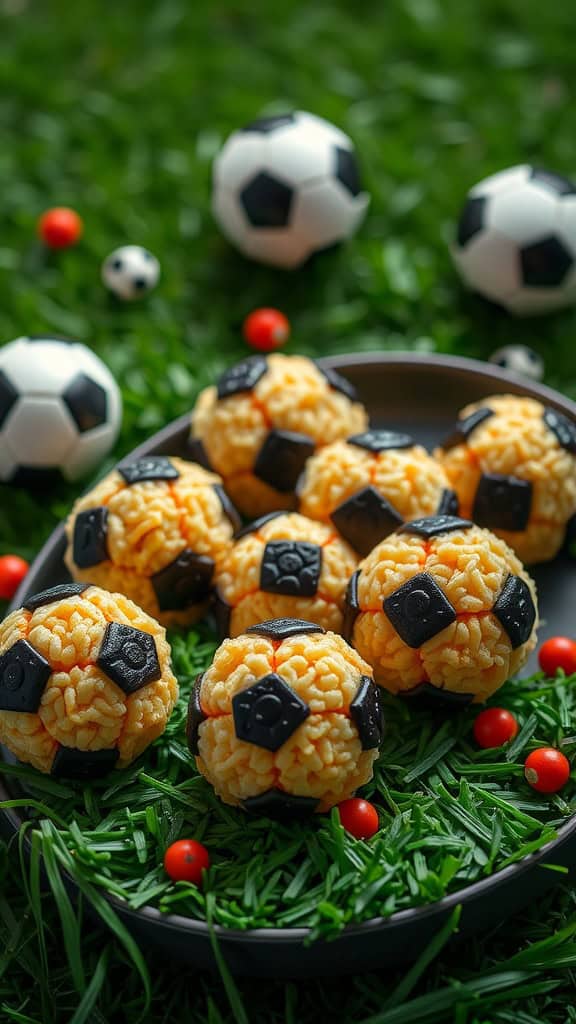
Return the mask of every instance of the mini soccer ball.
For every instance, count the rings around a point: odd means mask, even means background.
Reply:
[[[178,696],[178,685],[171,668],[170,649],[163,628],[127,598],[85,584],[67,583],[32,596],[0,625],[0,739],[19,759],[46,773],[83,780],[104,775],[113,767],[126,767],[163,733]]]
[[[461,411],[455,430],[437,454],[459,498],[461,514],[501,536],[524,562],[530,564],[549,560],[557,554],[563,543],[568,522],[576,511],[576,425],[563,414],[532,399],[505,395],[490,397]]]
[[[187,625],[197,620],[206,610],[216,566],[230,546],[234,530],[240,526],[240,519],[224,492],[219,478],[194,464],[162,456],[148,456],[121,465],[76,502],[66,524],[67,548],[64,560],[74,579],[94,583],[108,590],[124,593],[165,625]]]
[[[51,478],[61,476],[73,480],[89,472],[112,448],[119,433],[122,411],[121,396],[116,382],[103,362],[84,345],[64,339],[21,337],[0,349],[0,481],[25,485],[48,482]]]
[[[536,642],[537,607],[535,585],[507,544],[487,531],[457,517],[439,516],[411,521],[380,543],[363,562],[349,583],[344,633],[365,660],[372,665],[376,682],[394,694],[459,705],[487,700],[508,678],[522,667]]]
[[[496,350],[489,358],[489,362],[509,371],[538,381],[542,380],[544,376],[544,364],[542,359],[535,351],[524,345],[509,345]]]
[[[217,651],[209,669],[197,679],[190,701],[187,728],[188,741],[199,769],[226,804],[239,805],[256,814],[281,816],[300,812],[325,811],[345,799],[371,779],[383,728],[379,696],[368,665],[342,638],[308,622],[292,619],[278,619],[253,626],[238,638],[225,641]]]
[[[137,245],[126,245],[116,249],[107,257],[102,266],[102,279],[104,284],[116,297],[128,301],[139,299],[156,287],[160,276],[160,265],[157,259],[149,250]]]
[[[527,165],[520,165],[495,174],[483,180],[469,192],[459,220],[456,241],[452,251],[454,262],[464,281],[470,288],[518,315],[538,314],[568,305],[576,300],[576,187],[571,181],[552,172]]]
[[[271,355],[249,357],[225,372],[215,387],[206,388],[198,398],[192,417],[191,452],[194,458],[210,466],[223,477],[225,488],[239,510],[247,516],[254,517],[279,509],[294,509],[296,484],[307,459],[317,447],[366,428],[366,411],[355,399],[355,390],[343,377],[329,369],[324,369],[303,356]]]
[[[254,624],[272,618],[293,617],[312,622],[336,632],[341,632],[346,584],[357,566],[357,559],[349,546],[339,539],[329,527],[296,514],[272,513],[252,523],[237,534],[235,543],[223,560],[217,578],[217,613],[221,636],[237,636]]]
[[[348,136],[326,120],[304,111],[258,119],[229,137],[214,163],[212,208],[215,218],[226,237],[247,256],[255,260],[285,268],[297,267],[315,253],[349,238],[356,230],[364,217],[369,201],[367,193],[361,190],[359,171],[353,143]]]
[[[332,524],[346,541],[362,556],[367,555],[377,544],[406,520],[433,514],[458,513],[456,496],[439,464],[408,435],[385,430],[374,429],[324,447],[308,461],[298,488],[301,512],[313,519]]]

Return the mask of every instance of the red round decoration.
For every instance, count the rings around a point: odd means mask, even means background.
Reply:
[[[44,212],[38,222],[38,233],[43,242],[50,248],[57,249],[66,248],[75,244],[80,238],[83,232],[83,222],[75,211],[66,207],[55,207]]]
[[[207,849],[200,843],[192,839],[183,839],[175,842],[169,846],[165,853],[164,862],[165,871],[173,881],[188,881],[200,887],[202,881],[202,872],[210,867],[210,858]]]
[[[358,839],[369,839],[379,831],[379,822],[378,813],[374,805],[367,801],[359,798],[349,798],[338,805],[338,810],[341,823],[348,833]]]
[[[20,584],[26,575],[29,569],[29,564],[23,559],[16,555],[8,554],[0,557],[0,599],[11,600],[14,596]]]
[[[559,636],[548,639],[541,645],[538,655],[539,663],[542,670],[549,676],[555,676],[558,669],[563,669],[567,676],[576,672],[576,641],[567,637]]]
[[[500,747],[515,737],[519,729],[518,722],[512,713],[504,708],[492,707],[481,712],[475,719],[473,729],[474,737],[479,747],[484,749]]]
[[[570,763],[563,753],[555,748],[547,747],[542,747],[531,752],[525,761],[524,772],[526,780],[532,788],[542,793],[549,794],[557,792],[565,785],[569,778],[571,769]]]
[[[260,351],[268,352],[283,346],[287,341],[290,335],[290,323],[283,313],[273,308],[261,308],[255,310],[246,317],[243,324],[243,332],[246,342],[252,347]]]

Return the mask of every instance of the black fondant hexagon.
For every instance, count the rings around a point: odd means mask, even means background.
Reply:
[[[90,377],[83,373],[77,373],[64,392],[62,398],[77,426],[81,433],[91,430],[106,423],[107,417],[107,397],[105,389]]]
[[[445,488],[442,492],[437,510],[436,515],[441,516],[452,516],[457,517],[459,512],[459,504],[458,497],[455,491]]]
[[[316,798],[291,795],[277,789],[271,789],[258,796],[245,799],[242,805],[247,812],[264,817],[268,817],[280,820],[291,820],[314,812],[319,802]]]
[[[60,584],[29,596],[23,604],[24,608],[32,612],[38,608],[55,602],[64,599],[82,594],[90,585],[86,583],[67,582],[69,583]]]
[[[398,450],[410,448],[414,445],[414,439],[407,434],[388,430],[367,430],[360,434],[354,435],[348,438],[347,443],[374,453],[378,453],[387,450]]]
[[[316,366],[328,382],[332,389],[341,393],[353,401],[357,401],[357,390],[349,381],[335,370],[324,366],[316,361]]]
[[[28,641],[23,639],[18,641],[0,656],[0,709],[4,711],[34,713],[38,710],[43,692],[51,673],[51,667],[44,657],[38,653]]]
[[[363,750],[367,750],[377,748],[382,740],[384,729],[383,711],[379,691],[373,680],[366,676],[362,676],[359,688],[350,706],[350,715],[356,726]]]
[[[73,559],[78,568],[87,568],[99,564],[108,559],[107,536],[108,510],[104,505],[78,513],[74,526],[72,543],[73,549]]]
[[[507,579],[493,608],[493,613],[500,622],[509,637],[513,649],[518,648],[529,640],[536,620],[536,609],[529,589],[524,580],[517,576],[510,574]]]
[[[351,642],[354,624],[359,613],[360,609],[358,594],[358,582],[361,570],[357,570],[351,577],[348,584],[345,597],[345,602],[342,631],[342,634],[347,641]]]
[[[279,228],[288,226],[294,193],[291,187],[263,170],[253,178],[240,192],[240,200],[250,225],[257,228]]]
[[[529,521],[531,509],[533,487],[532,482],[496,474],[482,474],[476,492],[472,514],[473,519],[478,525],[492,529],[498,529],[510,531],[521,531],[525,529]]]
[[[310,709],[300,696],[295,693],[281,677],[275,673],[270,673],[248,688],[236,694],[232,699],[232,707],[236,736],[241,740],[274,752],[280,748],[310,714]]]
[[[335,148],[335,176],[352,196],[357,196],[361,191],[361,187],[360,174],[357,160],[353,151],[337,146]]]
[[[107,676],[127,694],[132,694],[147,684],[160,678],[161,671],[154,637],[140,629],[115,622],[107,625],[97,660],[97,664]]]
[[[186,442],[186,458],[190,461],[194,462],[203,467],[210,470],[212,468],[209,461],[207,454],[201,439],[189,436]]]
[[[530,180],[534,181],[544,186],[558,196],[576,194],[576,186],[570,179],[551,171],[542,168],[532,167],[530,171]]]
[[[51,769],[51,774],[56,777],[83,780],[89,780],[104,777],[114,768],[119,756],[118,748],[93,751],[83,751],[76,748],[70,748],[60,745],[57,751]]]
[[[179,611],[207,600],[210,594],[215,565],[214,560],[209,556],[198,554],[187,547],[169,564],[150,578],[158,603],[160,611]]]
[[[562,413],[549,407],[546,407],[543,418],[546,425],[555,435],[561,447],[572,454],[576,454],[576,424]]]
[[[235,532],[240,529],[242,522],[241,518],[238,512],[222,486],[219,484],[214,484],[213,488],[219,499],[224,513],[230,522]]]
[[[267,134],[278,128],[294,123],[295,119],[293,112],[254,119],[239,130],[243,132],[258,132],[263,134]]]
[[[322,548],[318,545],[306,542],[290,540],[279,540],[266,543],[262,557],[260,577],[260,587],[264,592],[301,597],[311,597],[316,594],[322,566]]]
[[[452,692],[436,686],[429,682],[423,682],[412,689],[398,693],[398,696],[416,705],[424,710],[457,711],[469,705],[473,701],[475,694],[466,692]]]
[[[286,514],[286,512],[282,510],[266,514],[247,524],[237,531],[234,538],[236,540],[240,539],[245,536],[258,532],[266,523]]]
[[[324,628],[314,623],[309,622],[305,620],[293,618],[278,618],[255,624],[249,627],[245,631],[246,634],[257,635],[267,638],[273,641],[281,641],[297,635],[320,633],[322,634],[326,632]]]
[[[484,222],[486,203],[486,197],[482,196],[468,198],[466,201],[458,222],[457,231],[457,242],[459,246],[463,247],[482,229]]]
[[[8,416],[12,408],[18,399],[18,393],[3,371],[0,369],[0,428],[2,427]]]
[[[415,649],[430,640],[456,620],[456,612],[446,596],[430,574],[423,572],[406,582],[384,600],[383,607],[385,613],[398,634],[408,647]]]
[[[343,538],[361,555],[365,556],[383,539],[398,528],[404,520],[391,503],[372,485],[368,485],[337,506],[331,514],[330,519]]]
[[[190,750],[193,755],[198,756],[199,752],[198,739],[199,741],[199,730],[201,725],[208,717],[202,708],[200,700],[200,690],[204,673],[200,673],[196,678],[189,700],[186,727],[186,732],[187,742]]]
[[[398,532],[404,534],[409,534],[421,536],[428,539],[452,532],[470,529],[474,524],[470,521],[456,516],[446,515],[437,515],[433,516],[419,518],[406,523],[399,528]]]
[[[521,277],[524,285],[531,287],[556,287],[562,284],[573,265],[573,258],[571,254],[557,236],[551,235],[537,242],[521,247],[520,252]]]
[[[466,417],[458,421],[453,432],[443,441],[442,446],[444,450],[448,450],[466,441],[474,430],[482,423],[494,415],[494,411],[486,406],[473,412]]]
[[[308,458],[313,454],[315,447],[313,440],[307,435],[289,431],[279,430],[270,430],[258,454],[254,467],[254,475],[265,483],[282,493],[292,492]]]
[[[267,369],[267,360],[261,356],[251,356],[232,366],[220,376],[217,382],[217,395],[220,400],[239,393],[252,391]]]
[[[213,597],[212,608],[219,640],[223,640],[230,636],[230,626],[232,607],[225,601],[217,591]]]
[[[145,481],[151,481],[174,480],[179,478],[179,472],[168,457],[151,455],[142,457],[134,461],[122,464],[117,467],[118,471],[127,483],[131,485]]]

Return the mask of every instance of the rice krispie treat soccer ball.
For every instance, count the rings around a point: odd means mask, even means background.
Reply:
[[[374,549],[350,581],[347,598],[348,609],[344,634],[373,668],[375,681],[392,693],[463,704],[484,701],[523,666],[536,641],[537,610],[535,585],[510,548],[493,534],[457,517],[441,516],[416,520],[403,526]]]
[[[523,562],[530,564],[553,559],[562,546],[569,521],[576,511],[576,425],[563,414],[530,398],[505,395],[491,397],[462,409],[454,432],[437,454],[459,498],[461,514],[490,529],[509,544]]]
[[[331,370],[321,368],[305,356],[272,355],[250,357],[225,372],[214,387],[207,388],[199,396],[192,417],[191,449],[197,461],[203,461],[221,475],[227,492],[243,514],[254,517],[279,509],[294,508],[296,484],[306,461],[318,447],[364,429],[367,424],[366,411],[356,400],[354,388],[343,377]]]
[[[457,514],[458,502],[443,470],[429,454],[406,434],[374,429],[324,447],[308,461],[298,489],[301,513],[313,519],[332,524],[346,541],[361,555],[365,556],[382,540],[406,520],[434,514]]]
[[[223,490],[218,477],[195,464],[163,456],[148,456],[120,466],[76,502],[65,528],[68,542],[65,562],[74,579],[94,583],[108,590],[124,593],[164,624],[186,625],[196,621],[206,610],[216,567],[230,546],[233,533],[240,525],[240,519]]]
[[[348,797],[371,778],[383,727],[379,695],[367,663],[338,635],[325,632],[321,627],[296,619],[278,619],[255,625],[238,638],[225,641],[217,651],[209,669],[198,678],[190,701],[187,731],[189,744],[200,770],[224,802],[259,814],[280,815],[303,811],[325,811]]]
[[[126,597],[83,584],[68,583],[34,595],[0,625],[0,740],[21,760],[46,773],[80,779],[99,777],[114,767],[125,767],[143,752],[150,743],[163,733],[178,696],[178,685],[171,668],[170,651],[164,629]]]
[[[338,537],[333,529],[297,514],[272,513],[247,526],[237,534],[235,543],[223,561],[217,579],[217,616],[222,637],[240,635],[248,627],[263,620],[288,616],[310,621],[341,633],[346,585],[358,562],[353,550]]]

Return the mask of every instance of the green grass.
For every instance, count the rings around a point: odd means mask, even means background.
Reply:
[[[520,322],[496,315],[460,293],[445,246],[461,199],[469,185],[491,171],[529,158],[568,174],[576,172],[576,144],[573,128],[573,20],[570,5],[518,0],[399,0],[391,5],[288,1],[283,4],[129,0],[105,6],[95,0],[0,0],[0,204],[0,339],[47,331],[76,335],[95,347],[119,377],[125,398],[125,424],[115,457],[191,406],[196,390],[245,351],[238,329],[243,316],[256,305],[276,304],[290,316],[294,333],[288,350],[319,354],[396,348],[453,352],[484,358],[499,344],[519,340],[536,347],[547,363],[547,382],[576,397],[575,315]],[[285,1022],[299,1024],[321,1020],[400,1022],[457,1020],[458,1024],[561,1024],[576,1019],[572,998],[576,954],[574,897],[566,884],[526,914],[462,946],[434,947],[412,975],[376,972],[340,982],[229,984],[167,966],[146,952],[138,972],[120,936],[86,920],[38,889],[39,849],[54,850],[53,882],[70,843],[59,846],[44,825],[24,887],[16,845],[4,850],[0,886],[0,1020],[39,1023],[157,1020]],[[220,239],[209,214],[210,160],[228,131],[263,111],[308,108],[339,123],[356,139],[373,202],[368,219],[355,243],[293,276],[246,264]],[[438,737],[424,734],[418,752],[406,748],[378,782],[404,795],[409,787],[423,792],[413,805],[422,829],[436,805],[459,792],[450,776],[465,778],[464,795],[490,835],[477,842],[486,862],[467,866],[462,847],[455,846],[453,879],[441,878],[437,847],[415,847],[404,860],[394,897],[401,904],[411,883],[415,902],[484,870],[492,855],[497,865],[567,813],[562,800],[548,804],[524,789],[512,762],[474,757],[464,738],[409,784],[404,775],[420,766]],[[110,831],[123,830],[123,849],[88,849],[74,859],[96,894],[95,876],[124,864],[123,886],[140,855],[159,886],[158,853],[167,830],[199,813],[191,801],[211,799],[184,762],[177,761],[171,785],[187,797],[173,813],[174,793],[159,793],[141,779],[131,791],[132,822],[122,818],[121,791]],[[42,501],[6,490],[0,496],[0,549],[31,557],[68,508],[76,489],[64,488]],[[126,241],[147,244],[163,261],[163,281],[158,291],[139,307],[119,306],[102,291],[98,264],[113,247]],[[46,256],[33,238],[36,216],[55,202],[75,206],[86,220],[86,237],[76,251]],[[289,836],[305,863],[309,845],[318,851],[317,876],[331,851],[344,858],[359,848],[328,821]],[[359,898],[352,879],[340,891],[324,891],[318,907],[308,909],[312,928],[332,931]],[[550,711],[536,698],[537,727],[529,742],[550,741],[570,718],[570,685],[551,693]],[[216,857],[209,885],[213,906],[197,901],[196,913],[231,911],[217,886],[238,886],[238,877]],[[485,802],[523,789],[521,813],[538,819],[534,826]],[[207,835],[234,829],[225,812],[212,803]],[[153,898],[194,905],[193,894],[166,887]],[[104,789],[82,811],[83,832],[97,819]],[[133,794],[147,794],[157,815],[143,820]],[[288,912],[281,878],[271,886],[269,898]],[[56,795],[37,791],[35,799],[58,809]],[[391,804],[383,805],[384,836],[392,829]],[[258,917],[253,888],[242,914]],[[361,911],[370,914],[380,899],[376,890]],[[530,689],[506,700],[532,701]],[[150,977],[150,1010],[143,978]],[[458,830],[447,815],[441,827]]]

